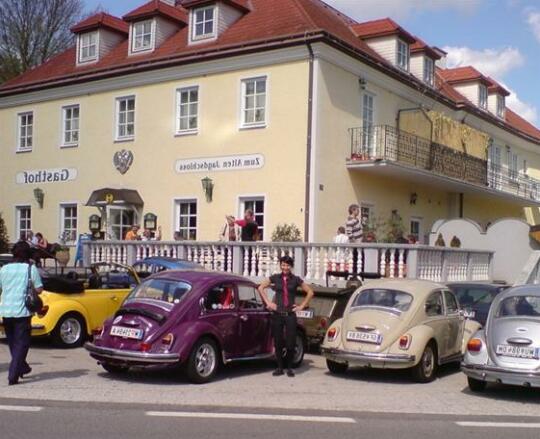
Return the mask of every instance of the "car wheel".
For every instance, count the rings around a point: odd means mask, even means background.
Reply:
[[[107,363],[100,363],[103,368],[103,369],[112,374],[120,374],[125,373],[129,370],[129,366],[123,366]]]
[[[219,359],[219,351],[214,340],[207,338],[201,338],[194,346],[189,357],[187,365],[187,374],[190,381],[197,384],[204,383],[211,381],[217,371]]]
[[[293,368],[297,368],[300,367],[303,361],[304,356],[305,352],[305,343],[304,338],[302,333],[297,333],[293,359],[292,364]]]
[[[476,392],[480,392],[484,391],[487,385],[486,381],[479,380],[469,377],[468,378],[468,385],[471,391]]]
[[[414,380],[421,383],[425,383],[430,382],[434,380],[437,368],[437,358],[435,348],[433,343],[429,343],[425,348],[420,359],[419,363],[413,367],[412,372]]]
[[[348,369],[348,364],[346,363],[341,363],[337,362],[327,359],[326,362],[328,370],[333,374],[345,374]]]
[[[74,314],[68,314],[61,317],[51,334],[55,345],[62,348],[75,348],[81,346],[85,340],[86,336],[86,325],[84,320],[81,316]]]

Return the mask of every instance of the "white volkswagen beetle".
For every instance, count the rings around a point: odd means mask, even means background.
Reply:
[[[434,282],[417,280],[381,280],[372,282],[360,288],[352,295],[342,318],[335,321],[328,330],[321,348],[323,354],[327,360],[327,366],[331,373],[343,373],[351,366],[400,369],[411,368],[415,380],[419,382],[428,382],[434,380],[438,365],[461,360],[470,337],[480,328],[480,324],[474,321],[464,319],[455,296],[446,286]]]

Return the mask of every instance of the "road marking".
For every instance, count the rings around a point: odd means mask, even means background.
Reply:
[[[456,422],[457,425],[464,427],[474,427],[495,428],[540,428],[540,423],[522,423],[500,422]]]
[[[214,413],[192,412],[168,412],[150,411],[145,413],[147,416],[168,417],[195,418],[225,419],[234,420],[240,419],[245,420],[271,420],[288,421],[307,422],[330,423],[356,423],[355,419],[346,417],[327,417],[287,415],[278,415],[230,413]]]
[[[4,405],[0,405],[0,410],[9,411],[31,412],[37,412],[42,410],[42,407],[34,406],[20,406]]]

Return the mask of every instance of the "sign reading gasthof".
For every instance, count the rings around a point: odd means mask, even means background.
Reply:
[[[240,155],[216,157],[203,158],[185,159],[177,160],[175,164],[175,169],[177,173],[210,172],[217,171],[226,171],[243,170],[258,169],[264,167],[264,156],[261,154],[251,154],[249,155]]]
[[[74,168],[58,168],[56,169],[30,170],[17,173],[16,176],[16,184],[54,183],[57,182],[64,182],[77,179],[78,170]]]

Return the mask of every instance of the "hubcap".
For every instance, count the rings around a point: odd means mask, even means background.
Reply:
[[[298,336],[296,340],[296,343],[295,347],[293,360],[294,364],[298,364],[303,354],[303,342],[302,338]]]
[[[62,324],[60,328],[60,336],[63,342],[67,344],[73,344],[77,342],[80,338],[82,329],[80,323],[77,319],[73,318],[67,318]]]
[[[422,363],[424,374],[427,378],[428,377],[433,373],[434,365],[434,357],[432,349],[428,347],[425,351],[422,357]]]
[[[210,344],[204,343],[198,349],[195,356],[197,373],[202,377],[208,377],[213,371],[215,367],[216,361],[216,354],[214,348]]]

